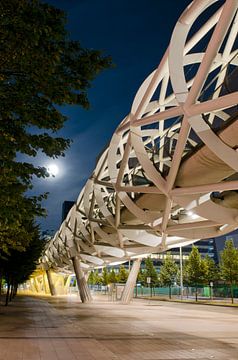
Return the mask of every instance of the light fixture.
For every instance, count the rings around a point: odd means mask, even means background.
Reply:
[[[219,227],[220,232],[221,230],[222,232],[225,228],[229,226],[229,224],[225,224]]]
[[[194,220],[199,218],[199,215],[196,214],[191,211],[188,211],[187,214],[190,218]]]

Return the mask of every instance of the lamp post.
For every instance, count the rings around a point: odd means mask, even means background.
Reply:
[[[180,295],[182,301],[183,299],[183,269],[182,254],[182,246],[180,246]]]

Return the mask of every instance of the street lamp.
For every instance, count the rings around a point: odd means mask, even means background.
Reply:
[[[182,246],[180,246],[180,295],[182,301],[183,299],[183,269],[182,254]]]

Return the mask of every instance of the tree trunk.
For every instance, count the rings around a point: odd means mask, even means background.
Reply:
[[[198,299],[198,290],[196,286],[196,293],[195,291],[196,299],[196,303]]]
[[[15,283],[14,285],[13,298],[17,295],[18,284]]]
[[[8,280],[7,285],[7,291],[5,303],[5,306],[8,306],[9,298],[10,287],[10,283]]]
[[[171,290],[171,286],[169,286],[169,296],[170,300],[172,297]]]
[[[10,288],[10,294],[9,301],[11,302],[13,298],[13,283],[11,283]]]

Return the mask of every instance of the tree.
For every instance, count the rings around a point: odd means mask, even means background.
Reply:
[[[102,283],[102,277],[99,275],[98,270],[97,268],[93,273],[94,275],[94,281],[95,285],[101,285]]]
[[[6,232],[11,227],[19,232],[23,225],[24,218],[19,210],[24,203],[25,192],[32,187],[32,177],[45,177],[49,175],[46,168],[31,164],[30,158],[36,156],[39,151],[53,158],[64,155],[64,151],[69,147],[70,141],[57,136],[56,132],[61,129],[67,119],[61,111],[61,106],[68,105],[79,105],[86,109],[90,106],[87,94],[93,80],[100,71],[111,66],[111,58],[102,56],[100,51],[83,48],[78,41],[71,41],[65,28],[66,16],[64,12],[52,6],[37,0],[8,0],[0,4],[1,15],[0,20],[1,35],[0,40],[1,51],[0,70],[0,135],[1,139],[0,148],[0,218],[1,226]],[[29,198],[34,209],[34,215],[42,214],[40,203],[41,198]],[[0,244],[2,251],[8,251],[8,244]],[[16,202],[15,198],[19,198],[20,202]]]
[[[204,283],[205,282],[206,274],[207,267],[206,266],[204,260],[201,259],[201,256],[199,252],[197,247],[193,245],[192,250],[189,256],[188,260],[186,264],[186,268],[188,279],[188,283],[196,288],[196,300],[197,302],[198,294],[198,285],[200,285]]]
[[[88,278],[88,284],[93,285],[95,285],[95,280],[94,271],[91,271]]]
[[[234,247],[234,245],[233,240],[227,240],[225,244],[225,248],[224,249],[221,253],[221,272],[222,276],[225,280],[230,286],[232,304],[234,301],[233,286],[237,283],[238,279],[238,249]]]
[[[25,230],[31,234],[31,239],[29,243],[24,250],[19,254],[19,250],[13,250],[10,255],[6,255],[6,257],[1,261],[2,271],[4,278],[6,279],[7,287],[6,306],[9,300],[9,295],[12,299],[12,295],[16,293],[18,285],[23,282],[27,280],[31,274],[36,268],[38,260],[44,247],[44,243],[40,237],[39,228],[33,222],[29,222],[31,223],[25,224]]]
[[[34,197],[26,198],[23,194],[19,194],[12,183],[13,189],[11,190],[12,194],[5,192],[1,189],[0,192],[0,259],[5,257],[5,255],[9,255],[12,250],[24,251],[29,244],[31,240],[32,235],[27,229],[25,225],[33,221],[35,216],[43,215],[42,209],[40,209],[39,201],[41,201],[42,197]]]
[[[102,283],[105,287],[106,286],[109,284],[109,275],[107,267],[104,267],[102,273]]]
[[[171,288],[174,283],[175,280],[178,272],[178,268],[175,262],[172,257],[171,253],[167,252],[166,255],[164,262],[160,269],[160,280],[162,284],[162,285],[170,287],[169,288],[169,297],[171,300]]]
[[[128,272],[122,264],[119,269],[118,278],[118,282],[121,283],[126,283],[128,276],[129,275]]]
[[[143,287],[146,282],[145,278],[144,273],[141,268],[140,268],[137,278],[137,282],[141,283],[143,285]]]
[[[206,256],[203,260],[204,261],[205,271],[204,278],[205,282],[209,285],[210,289],[210,298],[212,298],[212,288],[211,283],[213,283],[219,279],[219,269],[214,260],[207,255]]]
[[[147,284],[147,278],[150,278],[150,282],[149,285],[151,290],[151,297],[152,295],[152,290],[156,285],[158,282],[158,275],[153,263],[153,260],[149,257],[145,259],[145,269],[143,273],[144,279],[144,284]]]
[[[110,283],[114,284],[117,283],[118,279],[117,275],[116,274],[114,269],[113,269],[109,272],[108,277],[109,284]]]

